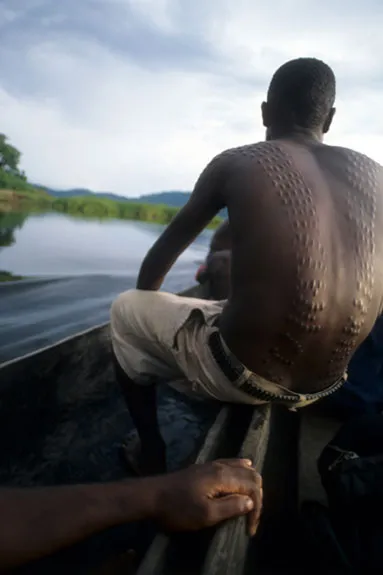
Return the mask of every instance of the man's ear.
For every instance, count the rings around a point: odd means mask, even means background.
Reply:
[[[262,120],[263,122],[264,127],[269,128],[270,126],[270,120],[269,107],[267,102],[262,102],[261,107]]]
[[[323,132],[324,134],[328,132],[331,126],[336,110],[336,109],[334,106],[330,111],[324,124],[323,128]]]

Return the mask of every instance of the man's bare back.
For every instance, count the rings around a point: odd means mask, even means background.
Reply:
[[[368,334],[381,310],[383,290],[382,262],[382,169],[376,162],[354,151],[309,141],[304,136],[290,140],[284,139],[242,147],[226,152],[218,159],[230,183],[225,189],[224,194],[229,213],[232,242],[231,295],[221,317],[220,330],[229,348],[247,367],[263,377],[296,391],[314,392],[323,389],[342,375],[355,349]]]

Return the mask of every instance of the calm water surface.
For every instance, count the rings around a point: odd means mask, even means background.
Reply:
[[[0,362],[32,351],[97,324],[108,320],[110,304],[117,294],[134,286],[138,271],[143,258],[162,230],[162,226],[147,223],[112,220],[97,221],[74,218],[59,214],[48,214],[23,216],[13,214],[0,218],[0,270],[27,277],[23,281],[0,283]],[[188,287],[192,284],[197,266],[206,254],[211,235],[211,231],[205,231],[179,259],[169,274],[163,288],[175,292]]]

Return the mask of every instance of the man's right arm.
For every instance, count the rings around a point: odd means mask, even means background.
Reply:
[[[179,472],[165,475],[105,484],[82,485],[36,488],[0,488],[0,570],[8,569],[53,553],[80,541],[96,533],[117,525],[145,519],[153,519],[166,528],[174,530],[190,530],[203,528],[228,518],[249,513],[249,531],[254,533],[261,512],[262,496],[261,478],[245,460],[224,460],[220,462],[192,466]]]
[[[150,290],[155,290],[159,289],[168,271],[180,255],[208,224],[221,208],[225,207],[225,200],[223,191],[227,175],[231,165],[228,155],[224,152],[212,160],[202,172],[186,205],[182,207],[146,255],[140,269],[136,285],[137,289]]]

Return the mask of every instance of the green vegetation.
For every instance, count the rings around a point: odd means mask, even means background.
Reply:
[[[19,169],[19,165],[21,154],[16,148],[9,144],[7,138],[4,134],[0,134],[0,213],[15,211],[21,211],[22,208],[35,210],[49,207],[51,200],[50,196],[43,190],[32,186],[27,180],[25,173]]]
[[[25,173],[19,169],[21,154],[18,150],[9,143],[7,138],[4,134],[0,134],[0,190],[10,190],[19,191],[31,194],[38,192],[32,185],[28,183]]]
[[[15,240],[14,234],[17,229],[21,229],[25,222],[27,217],[25,214],[15,213],[10,212],[4,213],[0,213],[0,249],[4,247],[9,247],[14,244]]]
[[[0,270],[0,282],[3,282],[18,281],[25,278],[22,276],[13,275],[12,273],[5,271]]]
[[[99,219],[112,218],[143,221],[166,225],[170,222],[180,209],[164,205],[149,204],[129,202],[119,202],[112,200],[101,198],[85,196],[86,197],[70,197],[54,199],[51,205],[53,210],[75,215],[87,217],[94,217]],[[215,228],[222,222],[221,218],[214,218],[209,227]]]
[[[19,164],[21,155],[19,151],[8,143],[7,137],[0,133],[0,214],[12,212],[33,211],[57,211],[80,217],[95,218],[99,219],[112,218],[146,221],[166,225],[170,222],[179,210],[179,208],[166,205],[157,205],[153,203],[146,203],[116,200],[98,196],[96,194],[80,196],[64,197],[52,196],[43,189],[33,186],[28,182],[24,172],[20,171]],[[217,216],[210,224],[209,228],[216,228],[223,219]]]

